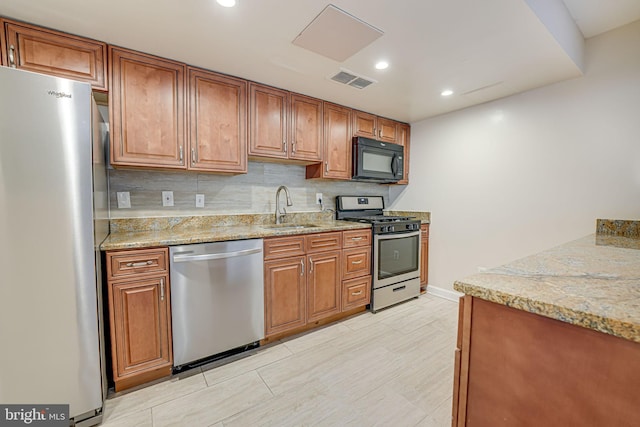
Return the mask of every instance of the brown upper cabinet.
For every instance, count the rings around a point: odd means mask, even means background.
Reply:
[[[361,136],[392,143],[397,143],[397,131],[396,126],[398,122],[360,111],[354,110],[353,117],[353,132],[355,136]]]
[[[1,18],[0,21],[0,66],[5,65],[6,65],[7,61],[6,60],[6,55],[7,53],[5,45],[5,37],[4,22]]]
[[[282,90],[254,83],[249,83],[249,155],[254,156],[287,159],[288,155],[287,130],[289,103],[289,92]]]
[[[246,117],[247,99],[247,83],[243,80],[191,67],[187,68],[184,64],[124,49],[111,47],[109,51],[112,88],[110,92],[112,164],[116,166],[148,167],[168,169],[185,169],[209,172],[234,173],[247,173],[247,122]],[[188,98],[188,121],[185,105]]]
[[[324,149],[323,162],[307,166],[306,173],[306,178],[321,178],[342,179],[349,180],[352,176],[352,133],[351,129],[352,121],[352,110],[342,106],[325,102],[323,107],[324,123],[324,135],[323,140]]]
[[[107,91],[107,45],[101,42],[23,23],[3,19],[2,24],[4,31],[2,51],[3,63],[8,66],[26,70],[90,83],[95,90]]]
[[[193,170],[243,173],[247,173],[247,137],[246,133],[247,85],[246,81],[194,68],[189,68],[189,115],[190,119],[189,134],[190,159],[188,168]]]
[[[249,156],[294,160],[305,163],[318,162],[322,160],[322,130],[323,108],[321,100],[254,83],[250,83],[249,88]]]
[[[140,166],[185,169],[185,108],[184,104],[185,84],[185,65],[180,63],[121,48],[109,47],[109,64],[111,83],[109,94],[109,101],[111,121],[111,163],[117,166]]]
[[[406,185],[409,181],[409,165],[410,143],[410,125],[402,123],[397,123],[396,129],[397,135],[397,139],[396,143],[400,145],[404,146],[404,174],[403,179],[397,182],[397,184],[402,184]]]

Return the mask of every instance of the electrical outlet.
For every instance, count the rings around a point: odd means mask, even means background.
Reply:
[[[195,202],[196,208],[204,208],[205,200],[205,195],[203,194],[196,194]]]
[[[119,209],[126,208],[131,208],[130,197],[130,193],[128,192],[117,192],[117,204]]]
[[[316,204],[322,204],[323,202],[323,194],[321,193],[316,193]]]
[[[169,207],[174,206],[174,201],[173,192],[171,191],[163,191],[162,194],[162,202],[164,207]]]

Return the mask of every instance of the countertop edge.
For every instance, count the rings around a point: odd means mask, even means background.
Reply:
[[[530,298],[514,295],[496,290],[484,288],[458,280],[454,282],[453,289],[467,295],[509,307],[563,322],[615,336],[627,340],[640,343],[640,327],[630,322],[618,319],[609,318],[582,311],[576,310],[551,303],[534,300]]]

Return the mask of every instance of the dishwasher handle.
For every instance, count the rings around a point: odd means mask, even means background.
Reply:
[[[230,252],[216,253],[211,253],[195,255],[178,254],[174,254],[173,261],[177,263],[180,262],[203,261],[210,260],[230,258],[249,255],[252,254],[261,253],[263,248],[256,248],[254,249],[250,249]]]

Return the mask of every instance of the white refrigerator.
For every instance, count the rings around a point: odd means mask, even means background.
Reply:
[[[0,404],[42,405],[57,404],[69,405],[69,416],[79,425],[89,426],[100,423],[106,389],[102,324],[100,245],[108,233],[108,206],[103,133],[97,122],[99,114],[88,84],[8,68],[0,66]]]

